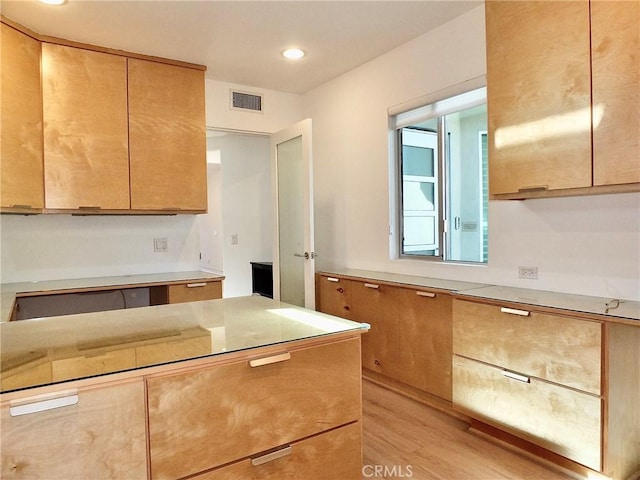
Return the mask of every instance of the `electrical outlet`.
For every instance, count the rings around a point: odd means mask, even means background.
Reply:
[[[538,278],[538,267],[536,266],[521,266],[518,268],[519,278],[522,279],[526,279],[537,280]]]
[[[168,252],[168,239],[166,238],[154,238],[154,252]]]
[[[238,234],[235,233],[231,235],[231,244],[236,245],[238,244]]]

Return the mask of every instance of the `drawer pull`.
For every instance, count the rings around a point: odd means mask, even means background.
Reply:
[[[505,307],[501,307],[501,312],[504,313],[528,317],[531,313],[529,311],[514,309]]]
[[[331,282],[336,282],[336,283],[340,281],[340,279],[338,278],[331,277],[327,277],[327,280]]]
[[[376,284],[366,283],[363,285],[367,288],[374,289],[378,289],[379,287],[380,286]]]
[[[502,370],[502,375],[508,378],[512,379],[525,383],[530,383],[530,379],[529,377],[506,370]]]
[[[10,415],[13,417],[23,415],[30,414],[62,407],[74,405],[78,403],[78,394],[67,396],[31,403],[10,407]]]
[[[292,446],[286,446],[286,447],[265,454],[257,457],[251,458],[251,464],[254,466],[258,466],[280,458],[290,455],[292,452]]]
[[[199,283],[189,283],[185,285],[189,288],[203,287],[207,286],[207,283],[205,282],[201,282]]]
[[[249,361],[249,366],[253,368],[266,365],[285,361],[290,360],[291,356],[289,352],[286,352],[281,354],[260,358]]]
[[[432,292],[418,291],[416,291],[416,295],[423,297],[431,298],[435,298],[436,296],[436,294]]]

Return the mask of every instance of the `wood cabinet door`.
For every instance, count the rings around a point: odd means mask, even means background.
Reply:
[[[491,0],[486,2],[487,69],[490,194],[503,194],[529,190],[549,190],[592,186],[589,3],[585,1],[568,2],[514,1]]]
[[[636,1],[615,1],[591,0],[593,118],[593,147],[594,185],[608,185],[640,182],[640,3]]]
[[[144,385],[141,379],[133,382],[109,385],[98,388],[80,389],[77,393],[77,403],[27,414],[13,416],[11,405],[3,405],[1,409],[2,434],[1,439],[1,475],[4,480],[21,479],[63,480],[108,479],[147,479]],[[35,397],[32,401],[25,399],[25,403],[37,404],[57,396],[52,395],[44,397]],[[73,392],[63,391],[60,396],[71,401]]]
[[[53,209],[76,209],[90,207],[105,209],[129,209],[129,180],[126,61],[124,57],[66,46],[42,43],[42,85],[44,108],[44,145],[45,207]]]
[[[200,70],[137,59],[128,59],[131,190],[131,209],[148,210],[186,210],[203,212],[207,210],[207,190],[204,80],[204,72]]]
[[[0,169],[0,205],[4,207],[40,209],[44,207],[42,121],[42,95],[40,85],[40,59],[41,51],[40,42],[2,23],[1,27],[1,69],[0,93],[2,100],[1,110],[0,147],[1,154]]]
[[[147,379],[151,474],[153,479],[174,479],[192,475],[359,420],[361,416],[361,389],[360,342],[357,338],[289,352],[289,359],[283,349],[283,355],[257,358],[258,362],[246,361],[206,367],[173,375]]]
[[[352,319],[351,310],[351,300],[352,296],[353,282],[343,278],[320,275],[317,278],[317,310],[324,313],[348,319]]]
[[[448,294],[403,288],[398,292],[398,302],[402,306],[399,325],[399,334],[401,338],[399,380],[410,385],[451,402],[452,338],[452,297]]]
[[[397,287],[377,283],[373,281],[352,281],[352,320],[370,324],[370,330],[362,336],[362,366],[375,372],[400,380],[404,366],[400,364],[399,350],[410,347],[401,344],[402,326],[399,321],[399,303]]]

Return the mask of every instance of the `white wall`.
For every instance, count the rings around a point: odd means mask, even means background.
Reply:
[[[92,216],[46,215],[25,216],[1,215],[0,219],[1,231],[1,283],[70,278],[82,278],[119,275],[198,270],[199,242],[196,217],[192,215],[168,216]],[[168,253],[156,253],[152,250],[154,237],[166,237],[168,241]]]
[[[388,108],[485,74],[484,7],[480,7],[306,94],[303,98],[303,116],[313,118],[315,213],[316,250],[320,255],[317,262],[317,269],[338,266],[480,282],[600,296],[640,299],[640,194],[629,194],[541,200],[489,202],[489,266],[447,265],[423,261],[389,259],[389,179]],[[539,280],[519,280],[516,273],[518,265],[539,267]]]
[[[209,128],[247,132],[275,133],[302,119],[301,112],[302,97],[297,95],[207,79],[205,84],[206,92],[206,124]],[[230,109],[230,89],[234,89],[239,91],[263,96],[263,113]]]
[[[221,205],[222,228],[221,233],[222,243],[223,272],[225,276],[223,293],[225,298],[252,294],[251,271],[250,261],[271,261],[273,240],[272,235],[272,207],[270,165],[270,141],[268,136],[228,134],[223,136],[208,138],[208,149],[220,149],[221,169],[221,190],[219,194]],[[238,234],[238,243],[234,245],[231,241],[232,234]],[[217,195],[212,191],[212,196]]]

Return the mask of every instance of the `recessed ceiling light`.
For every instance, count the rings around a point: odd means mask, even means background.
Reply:
[[[56,6],[65,4],[66,2],[66,0],[37,0],[41,3],[48,5],[52,5]]]
[[[283,56],[289,59],[298,59],[302,58],[305,54],[301,49],[295,48],[285,50],[282,54]]]

